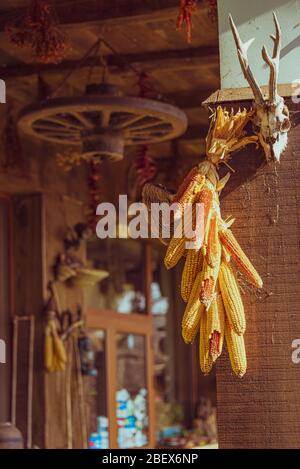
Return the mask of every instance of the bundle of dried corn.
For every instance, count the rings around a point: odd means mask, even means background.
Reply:
[[[221,354],[225,338],[233,372],[241,378],[245,373],[247,365],[244,338],[246,323],[242,299],[231,261],[234,261],[237,267],[254,287],[262,288],[262,280],[230,230],[233,220],[227,222],[222,219],[220,210],[219,195],[229,178],[229,174],[220,180],[216,169],[221,162],[227,162],[232,152],[250,143],[256,142],[258,138],[245,136],[244,129],[250,118],[250,113],[243,111],[228,113],[219,107],[212,120],[207,140],[207,160],[191,170],[171,200],[177,203],[174,217],[185,217],[185,204],[192,204],[191,220],[193,228],[197,227],[196,220],[198,213],[196,209],[197,204],[202,204],[203,234],[201,243],[194,242],[191,249],[191,239],[186,235],[181,223],[181,233],[175,232],[169,243],[165,257],[165,265],[167,269],[174,267],[182,257],[186,257],[182,276],[181,293],[183,300],[187,303],[182,322],[182,337],[187,344],[193,342],[200,330],[200,367],[204,374],[209,373],[214,363]],[[150,184],[144,191],[144,199],[147,200],[147,191],[152,189]]]
[[[67,362],[67,356],[65,347],[62,338],[60,322],[58,318],[58,309],[59,311],[57,293],[53,284],[51,284],[50,287],[51,296],[45,309],[46,319],[45,328],[44,351],[44,363],[45,369],[49,372],[61,371],[65,370]]]
[[[46,326],[45,331],[45,367],[47,371],[52,372],[57,371],[61,371],[65,370],[67,361],[67,357],[66,350],[60,335],[58,326],[57,321],[54,317],[49,316]]]

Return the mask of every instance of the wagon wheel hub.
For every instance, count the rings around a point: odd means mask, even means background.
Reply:
[[[105,84],[103,85],[88,85],[85,96],[73,97],[52,98],[26,107],[21,113],[18,124],[22,131],[37,138],[56,143],[81,147],[82,154],[88,158],[93,157],[115,161],[123,158],[125,146],[135,145],[154,144],[173,139],[184,133],[187,127],[187,119],[185,114],[179,109],[171,105],[154,100],[132,97],[124,97],[116,86]]]

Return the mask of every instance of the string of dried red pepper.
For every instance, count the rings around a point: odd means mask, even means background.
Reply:
[[[149,147],[146,145],[139,148],[136,158],[135,165],[137,177],[137,182],[139,187],[143,187],[147,182],[151,182],[155,176],[157,172],[157,167],[153,158],[149,152]]]
[[[88,163],[88,176],[87,181],[89,193],[89,202],[87,214],[87,222],[89,227],[93,230],[95,230],[98,219],[96,215],[96,211],[97,207],[101,200],[100,185],[101,176],[100,171],[101,162],[97,159],[93,159]]]
[[[32,56],[36,62],[43,63],[58,63],[62,61],[70,47],[69,41],[65,33],[58,27],[59,21],[53,5],[45,0],[32,0],[25,14],[23,14],[7,24],[5,28],[11,43],[20,48],[27,48],[31,50]]]
[[[144,145],[138,148],[135,163],[135,167],[137,179],[137,184],[141,189],[147,182],[151,182],[155,176],[157,172],[157,167],[155,162],[149,151],[149,145]],[[144,98],[150,98],[153,93],[153,88],[150,83],[148,75],[144,72],[139,74],[137,83],[139,90],[139,97]]]
[[[180,4],[176,28],[177,30],[181,30],[184,23],[186,24],[187,36],[187,42],[191,44],[192,32],[192,16],[195,11],[196,11],[197,7],[197,0],[180,0]]]
[[[209,8],[208,15],[212,22],[215,23],[218,21],[218,11],[217,0],[206,0],[209,6]]]

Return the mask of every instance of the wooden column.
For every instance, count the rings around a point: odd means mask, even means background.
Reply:
[[[17,347],[14,351],[16,368],[16,379],[15,396],[12,388],[12,419],[23,435],[25,446],[30,443],[42,448],[44,444],[44,431],[43,427],[45,407],[43,373],[43,349],[44,327],[42,312],[44,303],[43,294],[43,225],[42,220],[43,208],[42,195],[36,194],[28,194],[16,195],[12,197],[13,211],[13,298],[14,305],[11,316],[23,318],[34,315],[35,323],[33,373],[33,382],[32,397],[30,393],[29,371],[30,367],[29,356],[30,345],[29,323],[21,320],[18,326],[18,338]]]
[[[265,288],[259,293],[246,288],[243,297],[247,320],[247,329],[245,338],[248,361],[248,372],[241,380],[232,374],[227,353],[223,353],[217,367],[217,389],[219,442],[220,448],[300,448],[300,402],[299,398],[300,378],[300,366],[292,363],[292,341],[300,336],[300,143],[300,128],[294,113],[293,127],[289,135],[289,145],[279,164],[268,164],[260,168],[253,179],[244,183],[225,196],[221,203],[222,214],[224,218],[231,215],[237,219],[231,229],[263,278]],[[243,172],[249,159],[259,159],[260,151],[251,146],[235,157],[239,162],[239,168],[232,176],[231,185],[239,184],[239,180],[248,177]],[[219,101],[229,109],[233,103],[236,107],[250,106],[250,101],[235,101],[235,98],[249,95],[248,91],[237,90],[237,94],[232,96],[233,101],[225,103],[225,91],[219,93]],[[288,98],[289,110],[298,111]]]

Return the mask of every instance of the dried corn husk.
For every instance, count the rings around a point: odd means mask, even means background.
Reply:
[[[245,109],[239,111],[235,113],[233,111],[229,112],[220,106],[218,106],[213,116],[206,141],[206,154],[208,159],[213,163],[217,165],[221,162],[227,162],[231,154],[232,153],[251,143],[257,143],[258,139],[256,135],[248,136],[245,131],[245,127],[251,119],[253,112]]]

